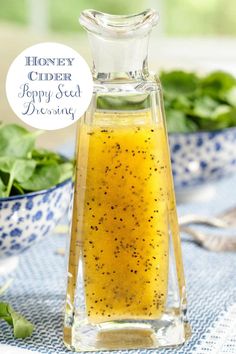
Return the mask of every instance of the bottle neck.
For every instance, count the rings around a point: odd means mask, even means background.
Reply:
[[[93,58],[93,73],[94,79],[104,79],[124,77],[125,76],[134,79],[148,74],[147,61],[149,36],[148,32],[144,37],[128,38],[105,38],[89,32],[89,37]]]

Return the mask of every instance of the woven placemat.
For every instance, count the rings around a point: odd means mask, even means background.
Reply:
[[[1,321],[0,326],[0,343],[14,345],[19,347],[37,351],[41,353],[54,354],[61,354],[68,353],[63,344],[62,339],[63,313],[63,304],[65,296],[65,273],[66,269],[65,258],[56,254],[56,250],[65,245],[65,237],[53,235],[33,248],[22,256],[20,265],[15,274],[14,282],[1,299],[10,302],[14,308],[22,313],[35,324],[36,329],[32,337],[24,340],[15,340],[9,327]],[[178,349],[128,351],[131,353],[157,353],[186,354],[195,353],[200,350],[199,344],[206,345],[206,336],[208,332],[216,328],[217,324],[222,318],[222,312],[228,309],[229,305],[236,303],[236,274],[234,264],[236,264],[236,253],[220,254],[208,252],[188,242],[183,242],[183,248],[188,296],[188,311],[193,333],[191,338],[185,345]],[[235,343],[231,342],[235,350],[228,353],[236,353]],[[214,336],[211,336],[211,346],[214,345]],[[215,340],[218,341],[218,336]]]

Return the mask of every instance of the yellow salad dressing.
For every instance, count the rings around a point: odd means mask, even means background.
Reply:
[[[78,172],[80,176],[80,184],[77,189],[77,199],[79,208],[78,225],[80,243],[82,247],[82,256],[86,310],[88,317],[93,324],[110,320],[135,319],[154,319],[160,317],[164,310],[167,295],[168,279],[168,194],[168,162],[162,147],[166,145],[164,127],[160,124],[151,122],[151,115],[149,111],[127,112],[102,113],[97,111],[92,125],[83,124],[80,129],[80,145],[83,145],[78,155],[79,161]]]

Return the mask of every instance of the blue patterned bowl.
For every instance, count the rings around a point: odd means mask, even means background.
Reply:
[[[68,208],[72,189],[72,181],[69,179],[64,182],[46,190],[5,198],[0,198],[0,260],[20,254],[38,241],[42,239],[52,231],[59,220],[65,213]]]
[[[178,192],[187,188],[188,187],[196,187],[222,178],[236,172],[236,127],[221,130],[209,132],[183,133],[175,133],[169,134],[169,139],[172,165],[175,187]]]

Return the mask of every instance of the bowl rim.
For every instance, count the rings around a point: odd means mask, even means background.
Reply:
[[[209,133],[216,135],[220,133],[226,132],[232,130],[236,130],[236,126],[232,126],[234,127],[230,127],[214,130],[204,130],[193,132],[172,132],[167,134],[170,136],[175,136],[180,135],[184,136],[195,135],[200,134],[198,135],[211,134]]]
[[[47,189],[45,189],[37,191],[26,193],[18,195],[6,197],[0,198],[0,203],[6,201],[16,200],[29,197],[29,198],[32,197],[43,194],[49,193],[57,189],[58,188],[62,187],[70,182],[72,182],[72,176],[64,181],[57,184]]]

